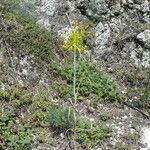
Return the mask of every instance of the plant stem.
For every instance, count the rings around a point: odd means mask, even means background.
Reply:
[[[74,132],[73,130],[74,134],[74,139],[73,137],[74,141],[74,149],[76,150],[76,147],[75,143],[76,139],[76,110],[75,112],[76,108],[77,95],[76,92],[76,50],[74,50],[73,55],[74,55],[73,58],[73,93],[74,99],[73,108],[74,122],[74,130],[73,128]],[[68,21],[71,28],[73,28],[72,24],[67,13],[66,12],[66,16]]]
[[[73,70],[73,75],[74,73],[73,78],[73,89],[74,101],[74,105],[76,105],[77,96],[76,93],[76,50],[74,50],[74,57]]]

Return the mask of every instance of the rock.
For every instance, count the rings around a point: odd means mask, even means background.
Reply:
[[[142,145],[142,146],[141,150],[149,150],[150,148],[150,128],[148,127],[142,127],[141,132],[141,136],[140,141]]]
[[[95,42],[96,46],[95,49],[95,53],[99,55],[103,53],[103,52],[107,50],[106,47],[107,49],[107,44],[109,40],[110,36],[110,29],[108,25],[109,24],[103,24],[101,21],[95,28]]]
[[[145,32],[142,32],[137,35],[137,39],[142,42],[143,42],[145,47],[148,48],[150,48],[150,30],[148,29],[146,30],[143,31]]]
[[[50,145],[46,144],[40,144],[36,147],[38,148],[34,148],[31,150],[51,150],[55,148]]]
[[[146,0],[134,0],[134,3],[137,4],[141,4]]]
[[[57,2],[59,1],[55,0],[42,0],[38,1],[38,2],[34,0],[30,1],[26,0],[21,0],[18,6],[17,7],[19,14],[21,11],[24,15],[25,13],[27,14],[31,17],[36,18],[38,24],[44,27],[49,30],[51,29],[50,19],[54,14],[57,8]]]
[[[83,14],[87,15],[87,18],[88,16],[91,20],[98,21],[102,19],[102,15],[105,15],[107,13],[108,9],[107,10],[108,5],[106,4],[105,0],[83,0],[85,1],[81,1],[78,5],[78,7]]]
[[[143,17],[143,21],[146,23],[150,24],[150,15],[146,15]]]
[[[148,0],[144,0],[146,1],[141,5],[141,11],[144,13],[148,13],[150,10],[150,2]]]

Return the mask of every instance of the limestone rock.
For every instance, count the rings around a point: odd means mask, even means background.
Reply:
[[[143,31],[145,32],[142,32],[137,35],[137,39],[142,42],[143,42],[145,47],[150,48],[150,30],[148,29],[146,30]]]
[[[108,5],[106,4],[105,0],[86,0],[82,1],[81,3],[79,3],[78,7],[81,11],[82,13],[87,15],[87,17],[88,17],[92,20],[97,21],[101,20],[102,16],[103,15],[107,13],[108,9],[107,10]]]

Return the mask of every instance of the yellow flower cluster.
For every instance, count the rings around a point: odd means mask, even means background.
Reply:
[[[62,46],[64,50],[77,50],[82,51],[87,50],[87,46],[84,42],[84,41],[90,34],[91,33],[86,30],[89,28],[89,25],[83,25],[79,26],[77,22],[74,22],[73,25],[74,28],[66,35],[68,36],[67,40],[64,40],[64,42]]]

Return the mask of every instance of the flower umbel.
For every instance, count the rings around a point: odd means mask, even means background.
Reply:
[[[89,26],[87,25],[78,26],[78,25],[76,22],[73,27],[75,27],[66,35],[68,36],[67,40],[64,40],[63,46],[62,46],[64,50],[77,50],[82,51],[87,50],[87,46],[84,42],[84,41],[90,34],[90,32],[87,32],[87,30]]]

